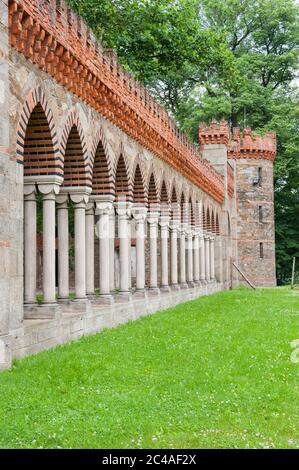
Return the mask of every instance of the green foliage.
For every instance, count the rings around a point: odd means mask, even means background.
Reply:
[[[251,291],[244,289],[221,293],[196,300],[79,341],[15,362],[12,370],[0,374],[0,448],[9,448],[225,448],[299,447],[298,428],[299,411],[298,396],[298,375],[299,365],[290,361],[292,350],[290,342],[298,338],[299,326],[299,297],[291,297],[289,288],[270,289]]]
[[[278,134],[278,153],[275,172],[276,216],[277,226],[277,265],[278,277],[281,283],[290,275],[291,264],[290,257],[299,253],[298,221],[298,177],[299,171],[298,148],[298,96],[292,82],[298,71],[298,43],[299,39],[298,16],[298,4],[294,0],[94,0],[69,0],[70,4],[82,14],[106,47],[116,47],[120,60],[126,69],[134,73],[171,112],[180,127],[196,142],[199,121],[226,118],[234,126],[250,126],[258,131],[273,130]]]

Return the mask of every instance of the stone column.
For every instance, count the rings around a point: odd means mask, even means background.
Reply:
[[[158,270],[157,259],[157,246],[158,232],[158,228],[159,212],[150,212],[148,216],[149,227],[150,233],[149,232],[150,244],[150,287],[149,291],[152,293],[159,293],[158,282],[158,273],[157,268]]]
[[[55,214],[55,202],[56,196],[59,192],[59,185],[42,184],[38,186],[39,190],[43,195],[43,286],[44,304],[51,304],[56,302],[56,287],[55,279],[56,271],[55,267],[56,253]]]
[[[26,304],[32,304],[36,303],[36,255],[37,257],[36,248],[37,231],[36,222],[36,190],[34,185],[24,185],[24,300]]]
[[[136,288],[137,292],[144,292],[145,286],[145,225],[147,210],[145,207],[141,207],[135,206],[132,211],[135,222],[136,238]]]
[[[74,211],[75,233],[75,286],[76,300],[80,301],[86,299],[86,242],[85,219],[85,213],[86,205],[88,201],[88,194],[82,194],[78,193],[69,195],[74,204]]]
[[[110,265],[111,267],[110,258],[111,253],[110,248],[110,217],[112,212],[114,212],[113,202],[113,198],[110,198],[110,200],[96,200],[96,214],[99,215],[99,219],[97,228],[97,232],[99,239],[99,263],[100,291],[101,301],[110,303],[113,300],[111,295],[110,284]]]
[[[192,287],[194,286],[193,277],[193,231],[191,227],[187,230],[187,250],[188,262],[187,279],[188,285]]]
[[[115,269],[114,265],[115,259],[115,210],[113,205],[109,216],[109,260],[110,258],[109,266],[110,288],[110,293],[114,292],[115,288]]]
[[[129,228],[128,226],[131,215],[131,204],[124,201],[120,201],[116,203],[116,209],[118,217],[118,228],[120,244],[119,248],[120,264],[120,293],[122,297],[129,297],[130,292],[129,289],[129,272],[130,268],[129,261],[130,261],[129,254],[129,242],[131,245],[131,241],[128,236]]]
[[[203,284],[205,284],[206,280],[206,272],[205,249],[205,239],[203,234],[201,234],[200,237],[200,279]]]
[[[178,280],[178,246],[177,242],[178,236],[178,225],[174,220],[171,224],[170,230],[171,238],[171,251],[170,255],[171,261],[171,288],[175,290],[179,289]]]
[[[212,236],[210,238],[210,276],[212,281],[215,281],[215,238],[216,237]]]
[[[219,235],[216,236],[215,245],[215,264],[216,262],[215,269],[215,273],[216,279],[219,283],[223,283],[223,261],[222,242],[222,237]]]
[[[184,224],[181,224],[180,235],[180,274],[179,279],[181,288],[187,288],[188,286],[186,282],[186,228]]]
[[[95,239],[94,235],[95,231],[95,221],[94,202],[88,202],[85,213],[86,245],[86,292],[88,296],[92,296],[95,294],[94,271],[94,247]]]
[[[68,213],[68,194],[63,195],[58,195],[56,199],[57,205],[57,214],[58,236],[58,299],[62,301],[69,301],[69,236]]]
[[[161,291],[168,292],[170,291],[169,284],[169,277],[168,268],[169,270],[168,261],[168,247],[169,227],[170,217],[167,215],[162,215],[160,219],[161,235],[161,260],[162,274]]]
[[[206,281],[209,282],[210,280],[210,243],[209,236],[207,235],[204,236],[205,244],[205,267]]]
[[[198,229],[194,231],[193,251],[194,256],[193,260],[194,270],[194,282],[199,285],[200,279],[200,257],[199,253],[200,249],[200,242]]]

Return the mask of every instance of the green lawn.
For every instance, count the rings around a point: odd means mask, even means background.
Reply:
[[[0,447],[30,447],[137,448],[174,447],[185,448],[228,447],[232,448],[257,447],[284,447],[299,448],[299,363],[291,362],[291,341],[299,338],[299,296],[291,296],[288,288],[251,291],[245,289],[216,294],[183,304],[177,307],[56,349],[16,362],[12,370],[0,374]]]

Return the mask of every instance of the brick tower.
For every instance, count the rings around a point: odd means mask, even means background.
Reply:
[[[222,226],[227,239],[227,245],[231,247],[229,255],[231,259],[253,284],[257,286],[276,286],[275,247],[274,205],[273,172],[273,164],[276,154],[276,136],[272,132],[262,136],[253,136],[251,129],[247,128],[242,132],[237,127],[230,132],[227,122],[221,121],[220,123],[212,122],[209,126],[200,123],[199,132],[199,140],[204,158],[210,161],[217,170],[224,176],[226,191],[225,201],[223,205]],[[233,267],[230,276],[233,285],[243,282],[243,279]],[[229,229],[225,228],[228,219]]]
[[[235,170],[237,217],[237,262],[239,266],[256,286],[276,286],[275,249],[274,200],[273,175],[273,164],[276,154],[276,137],[274,133],[269,133],[263,136],[253,136],[251,129],[247,128],[241,134],[240,129],[234,128],[228,149],[228,158]]]

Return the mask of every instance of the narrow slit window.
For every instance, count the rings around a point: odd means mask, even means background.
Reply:
[[[260,243],[259,246],[259,255],[261,259],[264,258],[264,250],[263,243]]]
[[[262,222],[263,220],[263,210],[262,206],[258,206],[258,214],[259,222]]]

